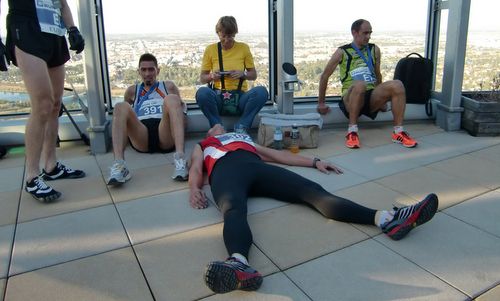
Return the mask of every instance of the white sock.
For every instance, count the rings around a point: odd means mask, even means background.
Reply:
[[[403,132],[404,131],[404,127],[402,126],[394,126],[394,133],[398,134],[399,133]]]
[[[375,217],[375,224],[379,227],[390,221],[394,218],[394,211],[380,210],[382,211],[377,211],[377,213]]]
[[[242,263],[246,264],[247,266],[248,264],[248,262],[245,256],[244,256],[239,253],[234,253],[230,256],[234,258],[235,258]]]
[[[173,156],[175,160],[184,159],[184,153],[180,152],[175,152]]]
[[[358,132],[358,128],[357,124],[352,124],[354,125],[349,125],[348,128],[348,133],[355,132],[357,133]]]

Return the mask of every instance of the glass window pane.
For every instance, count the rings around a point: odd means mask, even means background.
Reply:
[[[253,1],[251,5],[242,5],[239,1],[223,0],[217,0],[217,6],[212,2],[199,0],[181,1],[149,0],[141,0],[141,7],[155,11],[146,18],[143,11],[137,12],[137,5],[124,5],[123,0],[105,0],[103,5],[110,83],[114,102],[122,100],[125,88],[141,80],[137,73],[138,60],[141,54],[149,52],[155,55],[159,62],[161,71],[158,80],[173,80],[180,89],[181,96],[187,103],[195,103],[194,97],[199,79],[202,56],[207,45],[219,41],[215,31],[215,26],[220,16],[231,15],[237,19],[239,32],[235,40],[249,44],[258,73],[258,77],[254,84],[269,86],[268,71],[269,54],[268,39],[268,2],[264,0]]]
[[[331,56],[338,47],[352,42],[350,27],[355,20],[362,18],[370,21],[373,31],[370,42],[380,46],[382,58],[381,71],[384,81],[393,78],[394,70],[398,60],[413,52],[424,54],[427,13],[428,5],[427,1],[412,1],[390,0],[378,1],[376,5],[370,0],[360,0],[355,2],[343,1],[324,1],[294,0],[294,29],[295,33],[294,54],[294,62],[298,70],[299,77],[305,83],[302,91],[294,96],[316,96],[318,92],[319,77]],[[340,95],[341,86],[337,69],[330,78],[327,90],[327,95]]]
[[[462,91],[495,90],[500,90],[500,23],[498,20],[498,13],[500,10],[500,3],[496,0],[483,0],[481,1],[471,1],[471,5],[467,40],[466,59],[464,70],[464,77],[462,87]]]

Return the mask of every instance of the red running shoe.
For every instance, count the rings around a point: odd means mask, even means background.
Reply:
[[[356,148],[360,148],[360,143],[359,138],[357,132],[349,132],[346,136],[346,141],[345,143],[346,147],[353,149]]]
[[[394,143],[398,143],[403,145],[404,147],[411,148],[415,147],[418,143],[411,137],[410,137],[408,133],[404,131],[401,132],[396,134],[396,133],[393,132],[392,135],[392,140]]]

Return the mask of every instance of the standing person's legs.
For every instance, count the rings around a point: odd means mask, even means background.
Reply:
[[[38,176],[40,175],[40,161],[47,128],[53,127],[53,123],[50,125],[55,102],[49,73],[46,62],[39,58],[23,51],[16,47],[15,52],[17,64],[21,72],[26,89],[30,97],[31,113],[26,125],[25,134],[26,160],[26,190],[35,198],[41,201],[50,202],[59,198],[61,194],[45,184]],[[52,146],[55,148],[55,139]]]
[[[21,72],[26,89],[30,97],[31,113],[26,125],[25,135],[26,157],[26,180],[29,181],[36,177],[40,174],[40,159],[49,121],[51,119],[55,101],[53,98],[52,84],[50,80],[49,72],[46,63],[41,59],[25,52],[16,47],[15,52],[18,66]],[[55,148],[55,140],[53,146]]]
[[[44,140],[42,151],[42,158],[44,162],[44,171],[52,171],[56,166],[57,159],[56,158],[56,148],[59,124],[59,115],[64,87],[65,70],[64,65],[48,69],[52,89],[53,97],[53,103],[52,107],[45,131]]]
[[[214,90],[207,87],[202,87],[198,89],[198,90],[195,96],[197,103],[201,110],[208,120],[211,128],[216,124],[221,124],[222,126],[222,121],[220,117],[219,112],[222,107],[222,102],[219,97]]]
[[[246,129],[251,128],[253,121],[255,117],[265,104],[268,100],[269,96],[268,92],[266,88],[262,86],[257,86],[246,92],[242,94],[239,100],[239,108],[242,114],[238,122],[240,124]]]

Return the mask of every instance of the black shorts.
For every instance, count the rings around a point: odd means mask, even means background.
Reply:
[[[8,18],[7,25],[7,34],[6,47],[8,52],[8,56],[12,63],[17,66],[14,48],[16,46],[23,51],[42,59],[47,63],[48,68],[51,68],[63,65],[70,59],[69,51],[65,37],[53,34],[42,32],[38,23],[31,18],[16,17]]]
[[[140,120],[146,127],[148,131],[148,150],[145,152],[139,150],[134,147],[130,140],[130,144],[132,148],[139,152],[144,153],[168,153],[173,151],[176,148],[174,147],[167,149],[161,149],[159,145],[160,140],[159,139],[159,132],[158,128],[161,120],[160,118],[151,118],[147,119]]]
[[[365,95],[364,100],[364,104],[359,114],[359,116],[364,115],[372,119],[373,120],[375,119],[379,111],[371,112],[370,105],[370,100],[373,90],[373,89],[365,91]],[[343,97],[339,103],[339,107],[346,117],[349,118],[349,112],[346,110],[344,102]]]

